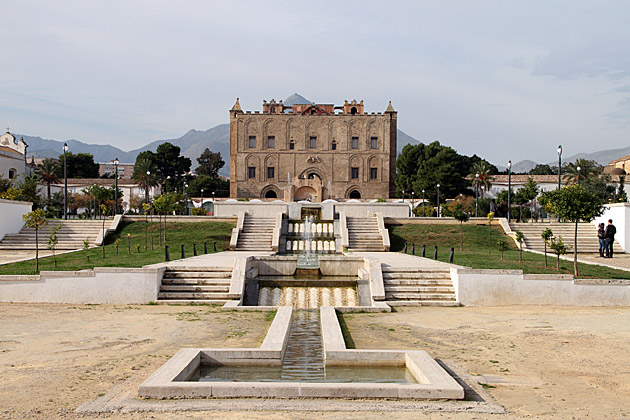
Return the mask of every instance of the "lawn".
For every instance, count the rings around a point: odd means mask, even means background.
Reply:
[[[105,258],[102,257],[102,248],[100,247],[57,255],[57,269],[54,265],[52,256],[40,259],[40,271],[69,271],[89,269],[96,267],[138,267],[165,261],[165,249],[160,243],[157,221],[147,225],[144,221],[122,222],[116,233],[106,237]],[[235,224],[220,222],[202,222],[188,223],[168,222],[166,233],[166,243],[169,247],[171,260],[179,259],[181,255],[181,245],[185,245],[185,257],[193,257],[193,243],[197,243],[197,251],[199,255],[204,253],[204,241],[207,245],[208,253],[213,253],[215,241],[217,252],[229,249],[231,230]],[[35,274],[35,260],[30,260],[0,266],[0,275],[19,274]],[[44,229],[44,237],[40,242],[40,247],[46,249],[45,236],[48,232]],[[120,239],[117,256],[115,243],[116,239]],[[145,227],[147,231],[145,237]]]
[[[433,258],[434,246],[438,245],[438,261],[448,262],[451,247],[455,248],[454,259],[453,263],[477,269],[519,269],[528,274],[543,273],[556,273],[556,256],[552,254],[548,255],[548,268],[545,268],[544,255],[523,251],[522,255],[523,261],[519,262],[519,251],[512,239],[508,237],[498,225],[493,226],[490,240],[488,225],[476,225],[470,224],[463,226],[464,236],[464,249],[460,251],[460,225],[411,225],[393,226],[389,228],[392,251],[399,252],[403,250],[405,242],[409,245],[407,250],[410,254],[414,243],[416,255],[421,255],[422,245],[426,244],[426,257]],[[630,279],[630,272],[586,264],[578,264],[579,278],[601,278]],[[560,274],[573,274],[573,262],[560,260]],[[504,258],[502,262],[497,242],[501,238],[506,239],[510,248],[504,252]],[[488,253],[490,244],[490,257]]]

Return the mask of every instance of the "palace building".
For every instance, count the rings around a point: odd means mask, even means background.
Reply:
[[[341,107],[330,104],[296,104],[292,106],[284,105],[282,101],[263,101],[263,112],[243,112],[238,99],[230,111],[230,197],[237,198],[282,199],[289,201],[307,200],[318,202],[328,199],[372,199],[393,197],[397,140],[397,113],[390,103],[383,113],[365,113],[363,101],[346,101]]]

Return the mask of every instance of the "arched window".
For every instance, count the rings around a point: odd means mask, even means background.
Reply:
[[[337,148],[337,142],[334,140],[333,139],[331,146],[331,150],[336,150]]]
[[[277,198],[277,195],[275,191],[271,189],[265,193],[265,198]]]
[[[294,150],[295,148],[295,143],[292,139],[289,144],[289,148],[290,150]]]
[[[352,190],[349,195],[349,198],[352,199],[360,199],[361,197],[361,195],[359,191],[357,190]]]
[[[353,115],[357,114],[357,109],[356,107],[352,107],[350,111],[351,114]]]

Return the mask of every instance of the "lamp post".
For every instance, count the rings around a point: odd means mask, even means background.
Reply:
[[[476,184],[475,189],[475,217],[478,217],[478,203],[479,177],[479,173],[476,173],[475,176],[475,180]]]
[[[414,216],[415,202],[415,191],[412,191],[412,217]]]
[[[68,148],[67,143],[64,143],[63,149],[64,157],[64,219],[67,220],[67,209],[68,205],[67,192],[67,154]]]
[[[580,179],[581,171],[581,167],[579,166],[577,166],[577,176],[578,180],[577,178],[578,186],[582,185],[581,184]]]
[[[557,149],[558,157],[558,189],[562,188],[561,187],[561,163],[562,147],[560,144]]]
[[[186,215],[188,215],[188,192],[187,187],[188,189],[188,185],[186,182],[184,185],[185,201],[185,205]]]
[[[405,201],[405,192],[406,191],[402,190],[402,198],[404,204]]]
[[[118,193],[118,166],[119,162],[118,158],[115,158],[114,162],[115,170],[115,185],[114,194],[115,198],[114,207],[114,215],[117,215],[117,211],[118,211],[117,207]]]
[[[508,162],[508,213],[507,218],[509,223],[511,220],[511,169],[512,163],[510,159]]]
[[[423,188],[422,193],[422,216],[425,217],[425,191]]]
[[[439,191],[440,185],[438,182],[437,187],[437,216],[439,219],[440,215],[440,196]]]
[[[204,190],[202,189],[204,188],[200,189],[201,195],[201,207],[203,210],[203,196]]]

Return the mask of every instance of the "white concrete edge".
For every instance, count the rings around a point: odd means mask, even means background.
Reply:
[[[371,294],[374,301],[385,301],[385,295],[384,282],[382,272],[382,266],[381,262],[377,260],[373,260],[369,258],[365,257],[365,260],[369,277]]]
[[[272,245],[271,243],[272,250],[277,252],[278,250],[280,239],[282,228],[283,213],[277,213],[276,216],[275,224],[272,235]]]
[[[346,350],[346,347],[340,325],[337,318],[335,308],[331,306],[320,307],[320,314],[321,330],[324,353],[324,361],[328,360],[328,353],[332,351],[337,351]]]
[[[243,296],[245,285],[247,270],[247,263],[252,260],[252,257],[236,257],[234,260],[229,290],[228,294],[228,298],[233,299],[238,299],[242,305]]]
[[[259,349],[263,350],[280,351],[283,357],[287,346],[291,323],[293,308],[289,306],[283,306],[278,308],[277,312],[271,325]]]
[[[382,237],[383,247],[386,252],[390,252],[390,243],[389,232],[385,227],[383,215],[380,213],[376,213],[378,228],[380,233]]]
[[[339,214],[341,241],[341,251],[339,249],[338,252],[343,252],[349,247],[349,236],[347,226],[347,221],[345,212],[341,211],[340,210]]]

